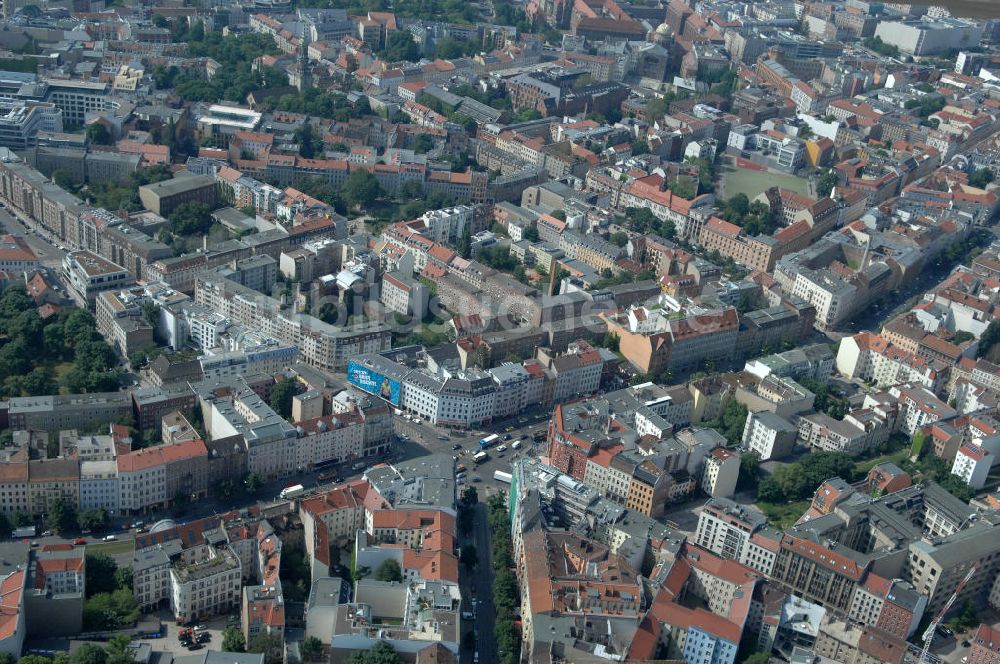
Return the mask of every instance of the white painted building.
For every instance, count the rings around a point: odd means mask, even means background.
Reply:
[[[712,497],[730,497],[735,493],[740,467],[740,455],[723,447],[716,447],[705,457],[701,485],[702,489]]]
[[[742,437],[742,441],[748,451],[756,453],[762,461],[782,458],[788,455],[793,451],[798,432],[797,428],[785,419],[769,411],[750,412],[747,417]]]
[[[118,468],[116,460],[83,460],[80,466],[80,512],[103,509],[112,515],[118,514],[121,496],[119,484]]]
[[[974,443],[968,443],[960,446],[953,463],[951,474],[956,475],[973,490],[981,489],[987,481],[990,469],[997,457],[981,446]]]

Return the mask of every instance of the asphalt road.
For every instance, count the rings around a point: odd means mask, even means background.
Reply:
[[[484,503],[477,504],[473,541],[476,547],[479,562],[476,572],[471,575],[471,587],[475,588],[476,609],[475,624],[475,648],[479,655],[479,664],[492,664],[497,661],[497,650],[494,631],[495,613],[492,603],[492,580],[491,539]],[[471,662],[473,658],[469,653],[467,662]]]
[[[507,489],[507,485],[494,479],[494,471],[510,472],[511,461],[520,455],[541,449],[544,443],[532,445],[534,433],[547,429],[550,413],[539,411],[529,411],[516,417],[494,423],[480,430],[452,431],[421,421],[416,423],[398,416],[394,418],[397,435],[406,437],[400,444],[400,458],[407,459],[430,453],[446,453],[458,458],[456,462],[467,467],[464,482],[460,481],[459,494],[465,486],[476,486],[482,500],[498,491]],[[479,439],[495,432],[502,437],[510,435],[510,440],[500,442],[488,450],[489,459],[478,465],[473,462],[473,455],[479,451]],[[521,439],[521,449],[513,450],[510,444]],[[508,448],[501,453],[496,450],[503,444]]]

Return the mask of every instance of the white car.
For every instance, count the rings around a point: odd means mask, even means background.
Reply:
[[[506,445],[501,445],[496,448],[496,452],[499,454],[504,452],[508,449]]]
[[[107,542],[116,541],[117,537],[116,536],[112,534],[113,535],[108,535],[103,538],[103,541]]]

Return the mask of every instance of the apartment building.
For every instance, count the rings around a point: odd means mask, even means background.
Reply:
[[[943,388],[949,366],[939,359],[920,356],[892,344],[884,337],[867,332],[863,332],[843,339],[838,349],[836,365],[838,372],[845,377],[874,382],[879,387],[887,387],[901,383],[917,383],[934,392],[939,392]]]
[[[898,400],[900,410],[898,428],[911,436],[920,428],[931,423],[950,420],[957,416],[957,411],[939,399],[924,387],[906,384],[892,387],[888,390],[888,394]]]
[[[216,274],[197,277],[195,289],[195,301],[205,305],[229,319],[256,329],[266,336],[299,348],[305,361],[323,370],[344,370],[351,358],[364,354],[381,352],[389,349],[391,342],[391,331],[384,324],[372,322],[342,327],[329,325],[311,316],[284,310],[280,302]]]
[[[220,545],[205,543],[184,550],[179,559],[173,562],[170,571],[170,608],[176,621],[183,624],[216,615],[230,613],[239,606],[242,587],[242,576],[240,560],[226,542]]]
[[[104,259],[89,251],[79,251],[67,254],[64,259],[62,268],[69,293],[79,306],[93,309],[97,295],[105,291],[117,291],[134,284],[134,277],[122,267]]]
[[[406,316],[410,315],[414,316],[414,320],[423,320],[429,301],[429,290],[424,284],[410,276],[396,272],[391,272],[383,276],[379,298],[387,310]]]
[[[98,331],[113,348],[123,357],[128,358],[136,351],[155,346],[153,328],[146,319],[141,304],[148,298],[126,291],[103,291],[98,294],[95,300],[95,317]]]
[[[363,414],[359,411],[348,413],[338,413],[334,415],[321,416],[296,422],[296,429],[301,433],[296,445],[296,468],[312,468],[318,464],[339,463],[363,457],[365,452],[364,435],[365,424]]]
[[[773,459],[780,459],[792,453],[798,434],[798,429],[786,419],[766,410],[762,410],[748,413],[741,440],[749,452],[756,453],[762,462]]]
[[[80,465],[80,512],[103,509],[111,516],[117,515],[120,509],[121,493],[118,474],[117,461],[113,458],[105,460],[81,460]]]
[[[967,664],[1000,664],[1000,630],[997,630],[985,624],[981,624],[978,628],[972,642],[967,659]]]
[[[609,315],[601,314],[611,333],[618,337],[620,351],[640,372],[655,376],[668,372],[675,379],[697,370],[709,363],[716,368],[722,368],[716,364],[731,356],[736,346],[739,322],[736,310],[730,308],[698,314],[641,307],[636,307],[623,314]]]
[[[709,499],[699,512],[698,524],[694,536],[694,543],[703,548],[725,559],[741,560],[744,556],[753,534],[762,529],[768,522],[764,514],[751,507],[740,505],[727,498],[718,497]]]
[[[120,492],[120,508],[129,514],[164,508],[176,501],[196,501],[205,497],[208,489],[207,457],[208,453],[204,443],[199,438],[177,443],[141,449],[118,456],[117,464]]]
[[[27,484],[30,514],[41,515],[48,512],[54,500],[59,499],[68,507],[78,511],[80,502],[80,462],[76,459],[64,459],[56,458],[31,460],[27,463],[28,477]]]
[[[0,236],[0,271],[20,275],[38,268],[39,262],[37,257],[23,237],[8,234]]]
[[[869,561],[859,561],[850,549],[832,550],[800,537],[786,533],[782,537],[772,573],[772,580],[786,585],[801,593],[807,599],[841,612],[848,611],[856,587],[867,571]]]
[[[740,467],[740,455],[723,447],[716,447],[705,457],[703,471],[701,479],[701,487],[710,497],[730,497],[735,493]]]
[[[189,174],[183,175],[170,179],[146,185],[139,186],[139,198],[146,209],[164,217],[169,217],[172,212],[180,206],[187,203],[202,203],[210,208],[214,208],[218,199],[217,183],[213,177]]]

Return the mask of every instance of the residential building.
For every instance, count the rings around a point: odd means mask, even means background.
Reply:
[[[188,203],[202,203],[211,208],[215,207],[218,198],[217,185],[213,177],[188,174],[190,175],[180,175],[171,179],[139,187],[139,196],[144,208],[164,217],[169,217],[171,213],[181,205]]]
[[[79,306],[93,308],[98,294],[102,292],[120,290],[134,284],[134,278],[127,270],[89,251],[78,251],[66,255],[63,262],[63,272],[69,293]]]
[[[789,455],[793,451],[798,434],[798,428],[785,419],[767,410],[748,413],[741,440],[746,447],[748,452],[756,453],[762,461],[782,458]]]
[[[712,497],[730,497],[735,493],[740,467],[740,455],[723,447],[716,447],[705,458],[701,484],[703,490]]]

